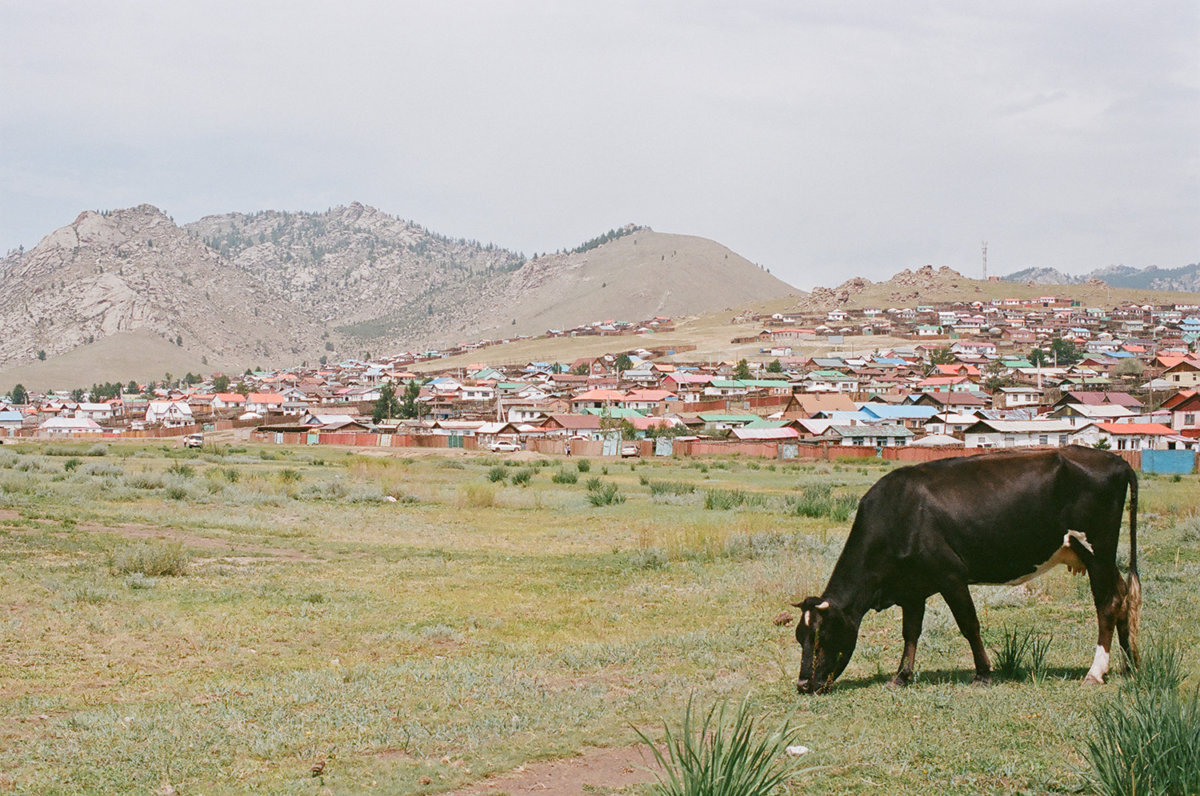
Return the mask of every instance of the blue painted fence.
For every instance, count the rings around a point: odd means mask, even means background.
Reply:
[[[1196,459],[1196,453],[1188,450],[1141,450],[1141,469],[1144,473],[1155,474],[1189,474],[1195,471]]]

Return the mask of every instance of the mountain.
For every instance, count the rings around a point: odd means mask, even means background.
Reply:
[[[152,205],[103,212],[87,211],[31,248],[0,259],[0,359],[6,370],[82,350],[108,339],[102,363],[127,367],[130,357],[117,351],[145,349],[147,336],[170,344],[152,358],[158,368],[178,350],[177,374],[198,361],[214,369],[229,369],[443,346],[485,338],[532,334],[608,318],[635,321],[656,315],[694,314],[800,292],[717,243],[702,238],[659,233],[632,225],[611,231],[570,251],[531,258],[487,243],[446,237],[370,207],[356,203],[319,213],[264,212],[211,215],[181,227]],[[100,381],[161,376],[159,372],[86,376]]]
[[[1200,264],[1193,264],[1171,269],[1164,269],[1154,266],[1139,269],[1126,266],[1110,266],[1095,270],[1083,276],[1072,276],[1051,268],[1028,268],[1003,277],[1004,281],[1040,284],[1058,284],[1062,285],[1081,284],[1094,279],[1114,287],[1147,290],[1190,292],[1200,292]]]

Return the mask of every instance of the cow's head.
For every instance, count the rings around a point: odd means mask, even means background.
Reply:
[[[794,606],[802,609],[796,630],[796,637],[802,648],[801,666],[797,687],[800,693],[823,693],[831,688],[834,680],[840,675],[849,662],[856,645],[859,624],[848,619],[838,606],[823,598],[810,597]]]

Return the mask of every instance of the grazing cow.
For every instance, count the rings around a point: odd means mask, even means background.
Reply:
[[[1054,450],[1007,452],[936,461],[900,468],[885,475],[862,497],[850,534],[823,593],[795,605],[803,610],[795,632],[803,653],[797,689],[802,693],[825,692],[846,667],[855,648],[861,619],[870,608],[879,611],[898,604],[902,609],[903,655],[892,686],[910,683],[927,597],[941,593],[974,654],[975,682],[989,682],[991,667],[981,637],[969,584],[1021,584],[1060,563],[1088,574],[1098,617],[1099,635],[1095,656],[1084,683],[1102,683],[1107,672],[1114,626],[1131,661],[1137,661],[1136,638],[1141,603],[1136,561],[1137,473],[1117,455],[1091,448],[1072,446]],[[1120,578],[1115,559],[1127,488],[1130,493],[1130,555],[1128,583]]]

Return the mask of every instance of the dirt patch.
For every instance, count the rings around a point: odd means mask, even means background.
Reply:
[[[450,796],[494,796],[498,794],[519,794],[532,793],[570,796],[576,794],[594,793],[599,789],[621,789],[653,781],[655,764],[652,753],[647,747],[641,745],[629,747],[590,749],[574,757],[532,763],[459,790],[451,792]]]
[[[6,508],[0,508],[0,522],[16,521],[20,519],[21,516],[18,510]]]

